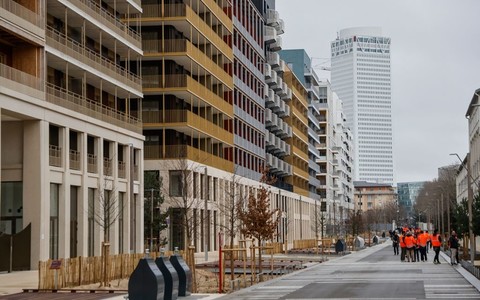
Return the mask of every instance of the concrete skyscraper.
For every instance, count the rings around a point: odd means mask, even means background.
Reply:
[[[331,80],[333,89],[343,101],[347,125],[352,130],[355,147],[354,161],[355,165],[355,180],[359,180],[395,184],[394,168],[392,114],[391,81],[390,54],[390,38],[382,36],[382,30],[377,27],[359,27],[341,30],[336,40],[331,42]]]

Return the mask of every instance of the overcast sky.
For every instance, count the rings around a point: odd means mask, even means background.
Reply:
[[[391,63],[395,170],[397,182],[419,181],[430,180],[437,177],[437,168],[459,161],[449,153],[457,153],[463,158],[468,151],[468,125],[465,114],[475,90],[480,87],[480,1],[476,0],[360,0],[276,0],[276,9],[285,23],[285,32],[282,36],[284,49],[305,49],[310,57],[319,58],[313,60],[313,65],[324,64],[329,67],[329,62],[322,59],[330,57],[330,42],[336,38],[336,33],[344,28],[364,26],[378,26],[382,28],[383,35],[391,38]],[[329,78],[329,72],[316,70],[320,78]]]

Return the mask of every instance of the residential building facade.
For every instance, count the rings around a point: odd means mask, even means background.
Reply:
[[[143,252],[143,146],[142,125],[140,120],[142,89],[139,66],[142,54],[140,35],[127,24],[117,18],[142,12],[138,1],[105,1],[100,5],[93,1],[60,1],[26,0],[26,1],[0,1],[0,109],[1,133],[0,146],[1,164],[0,232],[8,234],[24,234],[28,237],[22,243],[13,245],[14,261],[20,259],[22,264],[13,267],[20,269],[36,269],[41,260],[100,255],[103,241],[109,241],[111,254]]]
[[[354,158],[355,168],[355,180],[395,184],[392,115],[391,78],[391,67],[390,38],[383,36],[380,27],[359,27],[341,30],[336,40],[331,42],[331,76],[332,88],[343,102],[347,125],[352,131],[354,144],[356,145]]]

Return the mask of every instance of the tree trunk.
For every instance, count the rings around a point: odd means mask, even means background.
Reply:
[[[263,276],[262,271],[263,273],[262,256],[262,244],[260,239],[258,239],[258,243],[259,257],[259,282],[263,282]]]

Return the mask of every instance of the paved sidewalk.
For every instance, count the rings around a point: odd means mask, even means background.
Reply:
[[[448,257],[442,253],[441,264],[437,265],[433,264],[433,254],[429,253],[429,262],[417,262],[413,263],[401,262],[399,256],[395,256],[390,243],[385,243],[345,256],[332,259],[327,262],[284,276],[280,278],[262,283],[225,296],[219,299],[231,300],[280,299],[480,299],[480,281],[475,278],[466,279],[467,275],[461,266],[451,266],[447,261]]]

